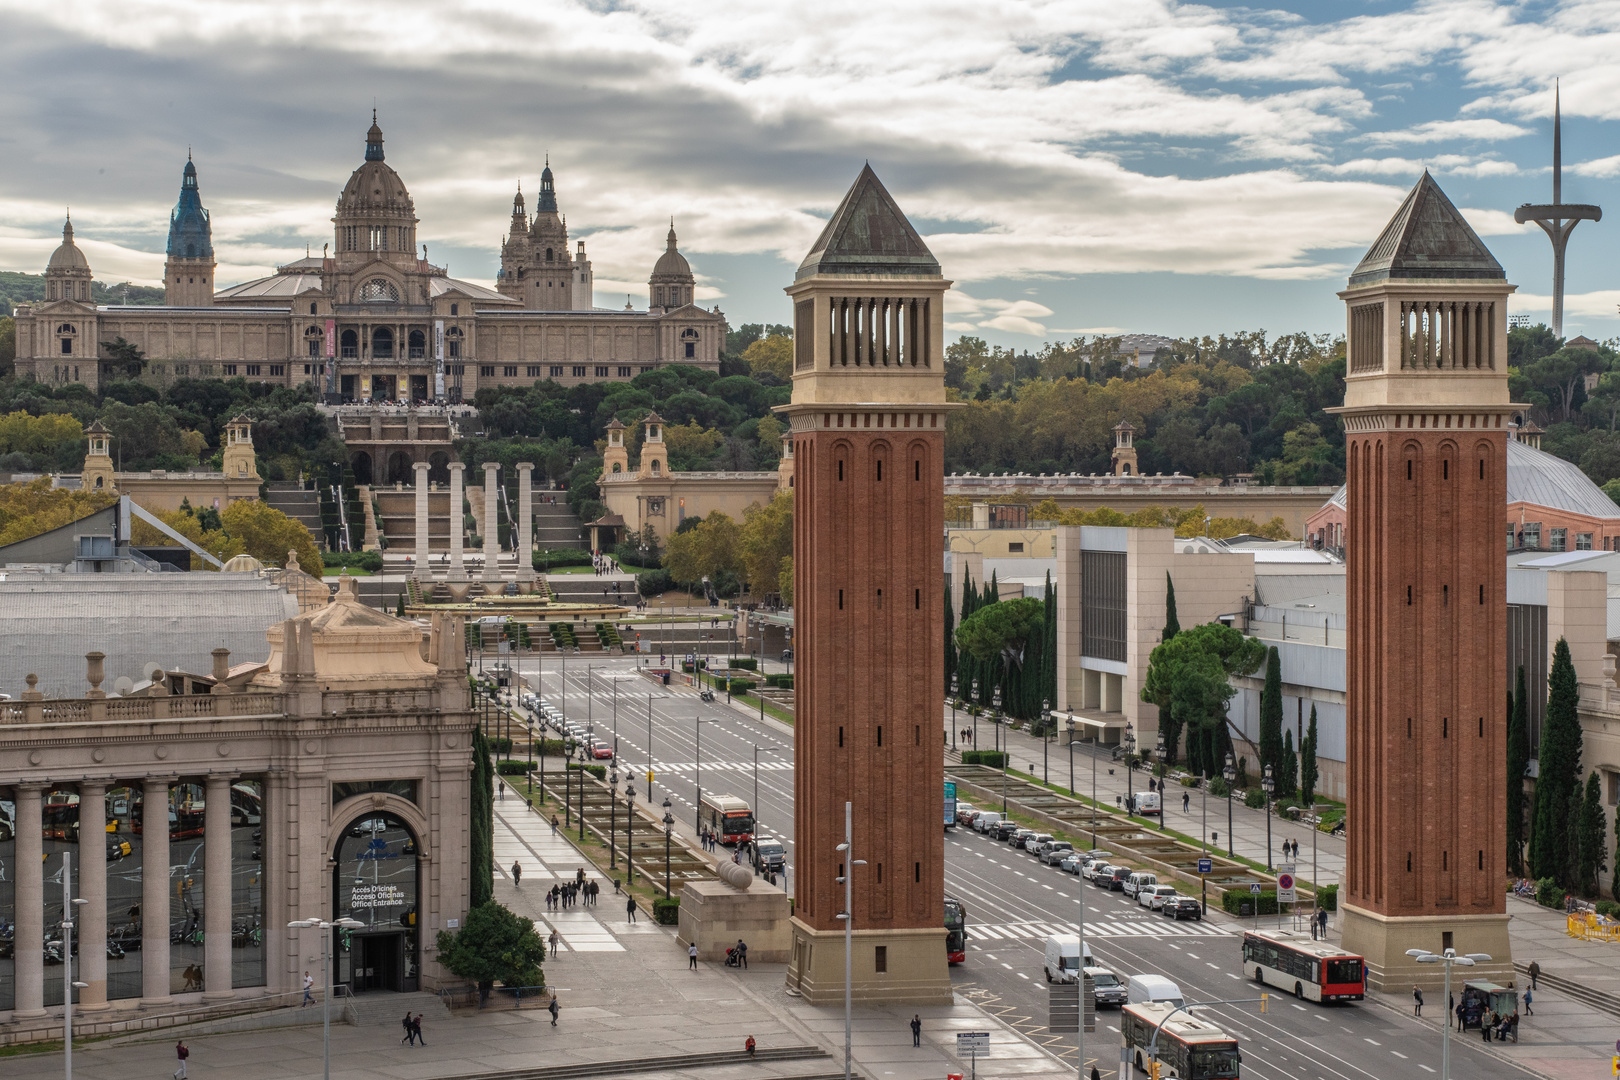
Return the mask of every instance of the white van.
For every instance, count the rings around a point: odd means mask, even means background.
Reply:
[[[1151,791],[1139,793],[1134,796],[1135,813],[1142,816],[1159,814],[1162,806],[1160,793]]]
[[[1128,1003],[1133,1004],[1164,1002],[1179,1008],[1185,1004],[1181,991],[1176,983],[1164,976],[1152,974],[1130,975],[1128,982]]]
[[[1000,823],[1002,817],[999,812],[987,811],[980,814],[974,822],[974,828],[981,833],[989,832],[990,828]]]
[[[1074,982],[1078,977],[1082,967],[1096,966],[1089,944],[1085,946],[1083,956],[1079,935],[1062,934],[1048,937],[1044,949],[1043,968],[1048,982]]]
[[[1125,896],[1136,897],[1141,890],[1158,884],[1156,875],[1150,872],[1139,871],[1131,874],[1123,883],[1122,890]]]

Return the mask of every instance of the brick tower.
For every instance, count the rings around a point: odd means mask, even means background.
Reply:
[[[793,461],[797,698],[795,786],[796,904],[788,984],[814,1004],[840,1001],[844,991],[844,872],[853,870],[853,994],[867,1002],[945,1003],[951,1000],[943,927],[942,761],[938,735],[943,682],[943,586],[938,567],[943,521],[943,455],[946,402],[942,348],[944,279],[939,264],[868,166],[862,171],[786,290],[795,305],[795,354],[790,419]],[[844,866],[845,802],[853,803],[853,857],[866,865]]]
[[[1404,953],[1410,948],[1490,954],[1495,960],[1470,976],[1512,979],[1504,893],[1505,561],[1501,535],[1510,404],[1508,389],[1506,329],[1508,285],[1502,268],[1426,172],[1340,292],[1348,310],[1348,369],[1344,408],[1348,484],[1347,591],[1348,842],[1343,945],[1367,957],[1369,985],[1386,990],[1441,983],[1438,965],[1419,965]]]

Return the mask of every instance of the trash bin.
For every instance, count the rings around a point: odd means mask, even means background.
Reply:
[[[1254,916],[1253,905],[1249,902],[1242,902],[1240,905],[1240,917],[1246,918]]]

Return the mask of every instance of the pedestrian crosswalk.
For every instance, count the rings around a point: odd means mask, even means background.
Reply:
[[[1136,919],[1088,920],[1084,928],[1086,937],[1107,938],[1140,937],[1160,938],[1177,937],[1227,937],[1238,931],[1209,922]],[[1076,934],[1080,932],[1079,924],[1055,922],[1020,922],[969,926],[970,937],[980,937],[995,940],[1041,940],[1057,934]]]
[[[702,772],[717,771],[733,771],[745,773],[752,773],[755,767],[754,761],[711,761],[705,760],[700,763],[686,762],[654,762],[654,770],[680,772],[689,772],[701,767]],[[761,760],[758,764],[759,771],[793,771],[793,762],[772,761]]]

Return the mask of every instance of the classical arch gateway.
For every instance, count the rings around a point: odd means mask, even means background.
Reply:
[[[333,811],[334,828],[328,843],[332,861],[332,919],[349,918],[365,926],[337,936],[334,941],[335,979],[358,993],[372,990],[410,992],[419,989],[421,954],[420,926],[422,867],[428,855],[423,837],[428,835],[426,823],[413,803],[397,795],[378,792],[345,799]]]

